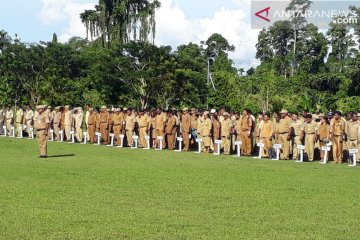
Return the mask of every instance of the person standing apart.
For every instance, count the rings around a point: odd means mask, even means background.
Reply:
[[[47,138],[50,120],[49,121],[49,116],[47,112],[45,112],[46,105],[40,105],[36,107],[38,114],[35,115],[34,120],[34,127],[36,130],[36,137],[38,141],[40,154],[39,158],[46,158],[47,156]]]

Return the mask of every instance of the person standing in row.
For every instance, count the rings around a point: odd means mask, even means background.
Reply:
[[[4,106],[0,106],[0,135],[3,135],[4,133],[3,128],[5,121],[5,113],[3,107]]]
[[[46,110],[46,106],[42,105],[36,106],[37,110],[37,114],[35,114],[34,121],[34,127],[36,130],[36,136],[38,141],[40,154],[39,158],[46,158],[47,156],[47,138],[50,120],[49,121],[49,116],[47,112],[44,110]]]
[[[318,130],[316,122],[313,119],[313,118],[311,114],[307,114],[305,118],[306,120],[305,124],[303,128],[303,137],[305,134],[305,152],[307,153],[309,162],[314,160],[314,156],[315,144],[317,137],[317,132]]]
[[[203,114],[203,119],[201,129],[202,130],[201,134],[203,141],[204,147],[204,151],[205,153],[209,153],[210,151],[211,141],[211,137],[212,123],[209,117],[209,112],[207,111],[206,110]]]
[[[229,113],[228,112],[224,112],[223,114],[224,120],[222,121],[221,128],[222,145],[224,150],[224,154],[227,155],[231,154],[230,153],[230,140],[232,127],[232,122],[229,117],[230,117]]]
[[[332,140],[333,146],[332,144],[333,150],[333,158],[335,163],[337,163],[341,164],[343,159],[343,139],[345,131],[345,124],[341,117],[341,112],[337,111],[335,111],[333,120],[332,121],[330,127],[330,137]]]
[[[127,143],[128,147],[132,147],[133,145],[133,137],[135,128],[136,120],[135,115],[133,114],[131,109],[128,109],[125,121],[125,125],[126,135]]]
[[[167,145],[169,150],[173,150],[175,146],[176,128],[176,118],[174,117],[174,113],[171,111],[169,111],[167,117],[165,130],[166,138]]]
[[[54,138],[55,141],[59,141],[60,137],[59,138],[59,133],[61,129],[60,127],[61,123],[61,116],[62,114],[60,110],[61,108],[62,107],[59,106],[55,107],[55,112],[53,122]]]
[[[96,114],[94,110],[95,109],[91,107],[88,109],[89,113],[88,122],[87,122],[89,138],[90,143],[95,143],[96,139],[95,140],[96,124]]]
[[[323,159],[324,157],[324,151],[322,151],[322,147],[326,146],[326,144],[330,141],[329,139],[329,135],[330,127],[328,121],[323,114],[319,114],[320,122],[318,129],[319,148],[320,150],[320,158]],[[326,160],[327,162],[327,159]]]
[[[72,111],[70,110],[70,106],[66,105],[65,107],[64,114],[64,129],[65,137],[67,141],[71,141],[71,135],[70,133],[72,129],[73,122],[72,115]]]
[[[293,160],[298,159],[299,153],[299,151],[297,147],[298,145],[302,145],[301,138],[302,131],[303,127],[303,123],[300,119],[299,121],[298,114],[293,112],[292,117],[291,129],[292,135],[292,158],[295,159]]]
[[[211,114],[212,126],[212,135],[213,139],[212,139],[214,146],[214,152],[218,153],[217,152],[221,149],[217,149],[220,147],[219,144],[215,144],[216,139],[217,140],[221,140],[221,124],[218,118],[217,114],[215,110],[213,112],[213,109]]]
[[[19,137],[21,136],[21,133],[23,130],[24,113],[22,108],[20,105],[16,112],[15,116],[16,130],[16,136]]]
[[[5,117],[6,123],[7,135],[12,135],[12,131],[11,129],[13,126],[13,122],[14,114],[12,109],[10,105],[7,108]]]
[[[282,146],[281,150],[280,159],[284,160],[288,160],[289,158],[290,147],[291,131],[291,119],[292,118],[288,117],[288,112],[287,110],[283,110],[279,113],[281,114],[281,118],[279,122],[278,129],[278,136],[279,144],[283,145]]]
[[[74,122],[75,130],[76,141],[81,142],[83,137],[82,124],[83,126],[83,111],[81,107],[79,107],[75,110],[74,115],[75,124]]]
[[[112,124],[112,128],[114,135],[115,146],[116,145],[120,145],[121,143],[120,135],[122,134],[123,120],[123,116],[121,112],[120,108],[116,108],[114,109],[114,113],[112,116],[112,121],[111,119]]]
[[[360,122],[358,119],[358,114],[360,117],[360,114],[353,113],[351,120],[348,121],[346,125],[346,133],[348,141],[347,142],[347,148],[350,149],[356,149],[360,150],[360,146],[359,142],[360,138]],[[359,160],[360,158],[360,154],[357,154],[358,158]]]
[[[264,149],[263,156],[266,157],[270,157],[271,153],[272,143],[272,137],[274,133],[273,123],[270,120],[270,116],[268,113],[264,113],[266,114],[263,114],[263,121],[260,128],[259,129],[259,136],[261,141],[264,145]]]
[[[30,106],[28,105],[27,104],[24,116],[24,123],[26,130],[26,131],[29,137],[31,134],[31,128],[33,128],[33,121],[34,113]]]
[[[252,120],[250,117],[250,112],[248,109],[244,109],[243,112],[243,114],[241,120],[241,136],[242,146],[241,144],[242,154],[245,156],[250,156],[252,152],[252,137],[251,139],[252,133]]]
[[[109,142],[108,143],[109,131],[109,126],[110,116],[106,106],[102,106],[100,110],[99,121],[99,127],[101,135],[102,141],[103,144],[107,145]]]
[[[188,112],[188,108],[184,108],[183,111],[183,113],[181,117],[181,128],[182,136],[184,144],[184,148],[183,149],[184,151],[188,151],[189,150],[190,140],[189,136],[191,129],[191,117],[189,113]]]

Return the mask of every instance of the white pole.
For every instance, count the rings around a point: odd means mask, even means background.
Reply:
[[[177,141],[179,142],[179,149],[177,150],[173,150],[176,152],[181,152],[182,150],[182,144],[183,138],[181,137],[177,137]]]
[[[258,157],[253,157],[256,159],[261,159],[262,157],[262,153],[264,146],[264,144],[262,143],[257,143],[257,145],[259,148],[259,153]]]
[[[213,153],[215,154],[213,155],[220,155],[220,150],[221,142],[223,141],[219,140],[215,140],[214,142],[217,147],[217,151]]]
[[[297,149],[299,150],[299,160],[294,162],[300,163],[303,163],[303,159],[305,146],[303,145],[297,145]]]
[[[87,144],[87,142],[88,132],[85,132],[83,133],[84,137],[84,142],[81,144]]]
[[[75,131],[70,131],[70,133],[72,141],[68,143],[73,143],[71,144],[75,143],[74,132]]]
[[[6,126],[3,126],[4,134],[5,138],[7,135],[7,130]]]
[[[30,128],[31,135],[30,138],[33,139],[34,139],[34,129],[32,128]]]
[[[15,137],[15,127],[13,126],[11,127],[12,135],[11,137]]]
[[[136,146],[130,148],[134,149],[137,149],[138,147],[138,141],[139,137],[136,135],[132,136],[132,137],[134,141],[135,145]]]
[[[235,141],[235,143],[234,143],[236,147],[237,155],[236,153],[235,157],[240,157],[241,155],[241,151],[240,151],[242,143],[242,141]]]
[[[52,129],[50,129],[51,138],[50,141],[54,141],[54,130]]]
[[[142,149],[146,150],[149,150],[150,148],[150,136],[146,135],[145,137],[146,143],[147,144],[145,148]]]
[[[274,144],[273,146],[276,150],[276,158],[271,160],[278,161],[280,158],[280,150],[282,146],[281,144]]]
[[[110,144],[106,146],[113,147],[114,145],[114,136],[116,136],[112,133],[109,134],[110,140]]]
[[[199,138],[197,138],[196,141],[198,144],[198,151],[195,153],[201,153],[201,152],[202,148],[201,150],[202,144],[203,139]]]
[[[64,132],[62,130],[60,131],[59,132],[60,137],[59,142],[63,142],[64,138]]]
[[[101,143],[100,144],[101,138],[101,133],[98,132],[97,135],[97,144],[95,145],[100,145]]]
[[[119,148],[123,148],[124,141],[124,137],[126,137],[122,134],[120,135],[119,136],[121,141],[120,146],[116,146]]]
[[[159,148],[154,149],[156,150],[160,150],[161,152],[163,145],[163,136],[158,136],[157,138],[160,142],[159,146],[160,144]]]

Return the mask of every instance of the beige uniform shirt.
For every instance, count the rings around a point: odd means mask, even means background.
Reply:
[[[80,128],[82,127],[83,119],[83,112],[78,112],[78,113],[74,115],[75,122],[75,126],[76,128]]]
[[[35,114],[34,121],[34,128],[37,130],[45,130],[50,121],[49,120],[49,116],[48,112],[45,111],[41,114]]]
[[[67,126],[71,126],[72,124],[72,111],[68,110],[67,112],[66,110],[64,117],[65,115],[64,120],[64,125]]]
[[[221,136],[224,137],[229,137],[231,133],[231,131],[233,124],[232,126],[232,121],[228,118],[229,119],[224,119],[221,125]]]
[[[264,121],[262,122],[260,130],[260,138],[271,138],[273,134],[274,130],[273,122],[271,122],[270,120],[266,122]]]
[[[24,114],[22,109],[18,109],[16,112],[16,117],[15,121],[16,119],[16,123],[22,123],[23,121],[23,116]]]
[[[25,121],[31,121],[32,120],[34,116],[34,112],[30,109],[31,110],[27,110],[25,113]]]
[[[303,128],[303,129],[306,135],[307,134],[315,134],[317,132],[318,128],[318,126],[316,122],[315,121],[311,121],[311,123],[305,123],[304,127]]]
[[[7,111],[6,112],[6,117],[5,115],[6,120],[12,120],[14,116],[13,111],[11,110]]]
[[[359,131],[360,123],[359,121],[353,122],[355,121],[351,120],[347,122],[346,127],[346,133],[349,141],[350,140],[358,140],[359,138]]]
[[[291,127],[295,130],[294,131],[295,136],[299,136],[304,127],[304,123],[300,120],[299,119],[295,121],[292,121]]]

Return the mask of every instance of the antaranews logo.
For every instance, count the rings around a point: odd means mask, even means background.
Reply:
[[[268,22],[270,22],[270,19],[268,18],[270,9],[270,7],[266,7],[268,8],[265,8],[255,13],[255,17],[256,16]],[[265,14],[265,16],[262,15]]]
[[[313,1],[309,8],[304,10],[299,11],[298,8],[289,9],[291,0],[278,1],[251,0],[251,29],[258,29],[269,28],[274,23],[278,21],[288,21],[294,18],[302,17],[306,19],[307,23],[311,23],[315,25],[320,29],[328,29],[331,22],[342,24],[358,24],[360,17],[355,11],[350,8],[350,6],[360,7],[360,1],[333,0],[329,1]]]

